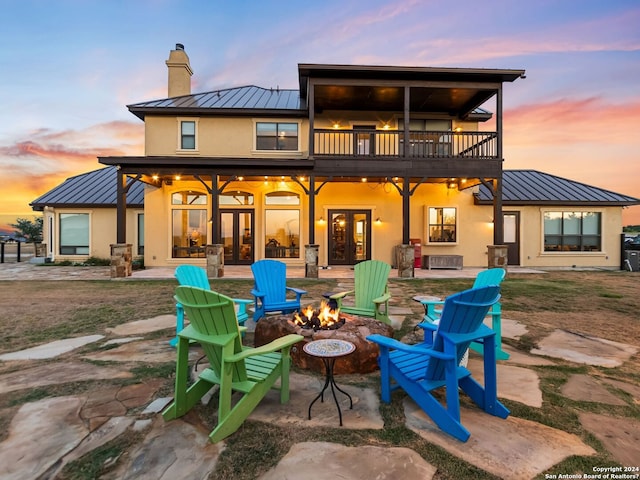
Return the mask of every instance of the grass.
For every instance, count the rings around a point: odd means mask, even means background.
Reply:
[[[18,350],[61,338],[106,332],[104,328],[174,312],[173,290],[176,284],[173,280],[128,281],[22,281],[0,282],[0,308],[6,320],[0,322],[0,333],[4,341],[0,346],[0,353]],[[504,317],[526,324],[528,333],[517,340],[506,340],[511,346],[526,351],[536,346],[543,336],[558,328],[625,343],[640,338],[640,297],[637,293],[640,275],[633,272],[553,272],[545,274],[509,274],[502,287]],[[305,441],[326,441],[349,445],[401,446],[412,449],[438,468],[436,479],[494,479],[491,475],[427,442],[405,426],[401,392],[394,392],[391,404],[379,407],[386,426],[380,430],[349,430],[338,428],[313,428],[285,427],[248,420],[228,441],[210,478],[253,479],[273,467],[295,443]],[[590,412],[640,420],[640,406],[631,395],[612,386],[608,390],[625,400],[626,405],[612,406],[568,399],[560,391],[571,375],[591,375],[640,384],[640,359],[638,355],[616,369],[557,362],[551,366],[533,367],[539,375],[543,399],[543,408],[533,408],[517,402],[504,400],[513,416],[538,422],[576,435],[598,452],[595,457],[571,457],[553,468],[553,473],[591,472],[594,466],[618,465],[599,441],[582,427],[578,419],[579,412]],[[399,338],[411,332],[423,309],[410,298],[418,293],[443,296],[470,287],[472,279],[392,279],[393,303],[412,308],[412,313],[395,335]],[[59,479],[96,479],[126,457],[127,453],[142,437],[137,433],[128,433],[66,466]],[[22,404],[55,395],[79,393],[95,387],[94,382],[78,382],[4,394],[0,392],[0,407],[5,412],[14,411]],[[171,395],[174,364],[133,366],[134,382],[157,378],[165,380],[158,396]],[[293,279],[290,284],[310,291],[307,297],[319,302],[323,293],[336,290],[339,284],[333,280]],[[250,298],[251,280],[212,279],[212,287],[233,297]],[[343,383],[379,389],[378,373],[344,377]],[[208,429],[215,425],[215,405],[198,405],[193,412]],[[10,415],[0,415],[0,429],[7,431]],[[16,367],[0,364],[0,372],[7,372]],[[145,337],[158,338],[163,334],[156,332]],[[112,380],[112,385],[126,380]]]

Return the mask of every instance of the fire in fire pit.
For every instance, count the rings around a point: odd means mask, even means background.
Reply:
[[[335,310],[330,308],[328,304],[323,300],[320,305],[320,309],[316,310],[311,306],[307,306],[301,313],[295,312],[293,316],[293,320],[294,324],[303,328],[304,329],[313,329],[313,331],[324,330],[335,330],[340,328],[345,322],[345,317],[340,318],[340,309]]]

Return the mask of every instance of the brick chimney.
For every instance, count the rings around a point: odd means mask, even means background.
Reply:
[[[189,58],[184,50],[184,45],[177,43],[175,49],[171,51],[169,58],[166,62],[168,69],[168,98],[191,94],[191,77],[193,72],[190,66]]]

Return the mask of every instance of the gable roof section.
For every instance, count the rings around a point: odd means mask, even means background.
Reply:
[[[534,170],[503,170],[502,201],[503,205],[558,205],[589,206],[627,206],[640,204],[640,199],[632,197],[567,179]],[[479,191],[475,196],[475,203],[479,205],[492,204],[492,196],[487,186],[481,185]]]
[[[191,114],[200,113],[236,115],[258,114],[282,114],[300,116],[305,112],[301,109],[300,94],[298,90],[283,89],[267,89],[251,85],[183,96],[149,101],[128,105],[129,111],[143,120],[146,114]]]
[[[117,198],[116,192],[117,170],[114,165],[68,178],[62,183],[29,204],[36,211],[41,211],[47,206],[62,208],[102,208],[115,207]],[[127,207],[142,208],[144,204],[144,183],[129,178],[126,183],[131,186],[127,193]]]

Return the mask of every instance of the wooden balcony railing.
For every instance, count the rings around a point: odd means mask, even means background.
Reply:
[[[314,134],[314,156],[371,157],[392,158],[404,157],[404,131],[374,130],[347,130],[315,129]],[[409,136],[408,158],[454,158],[458,157],[473,158],[497,158],[497,132],[489,132],[415,131],[410,131]]]

